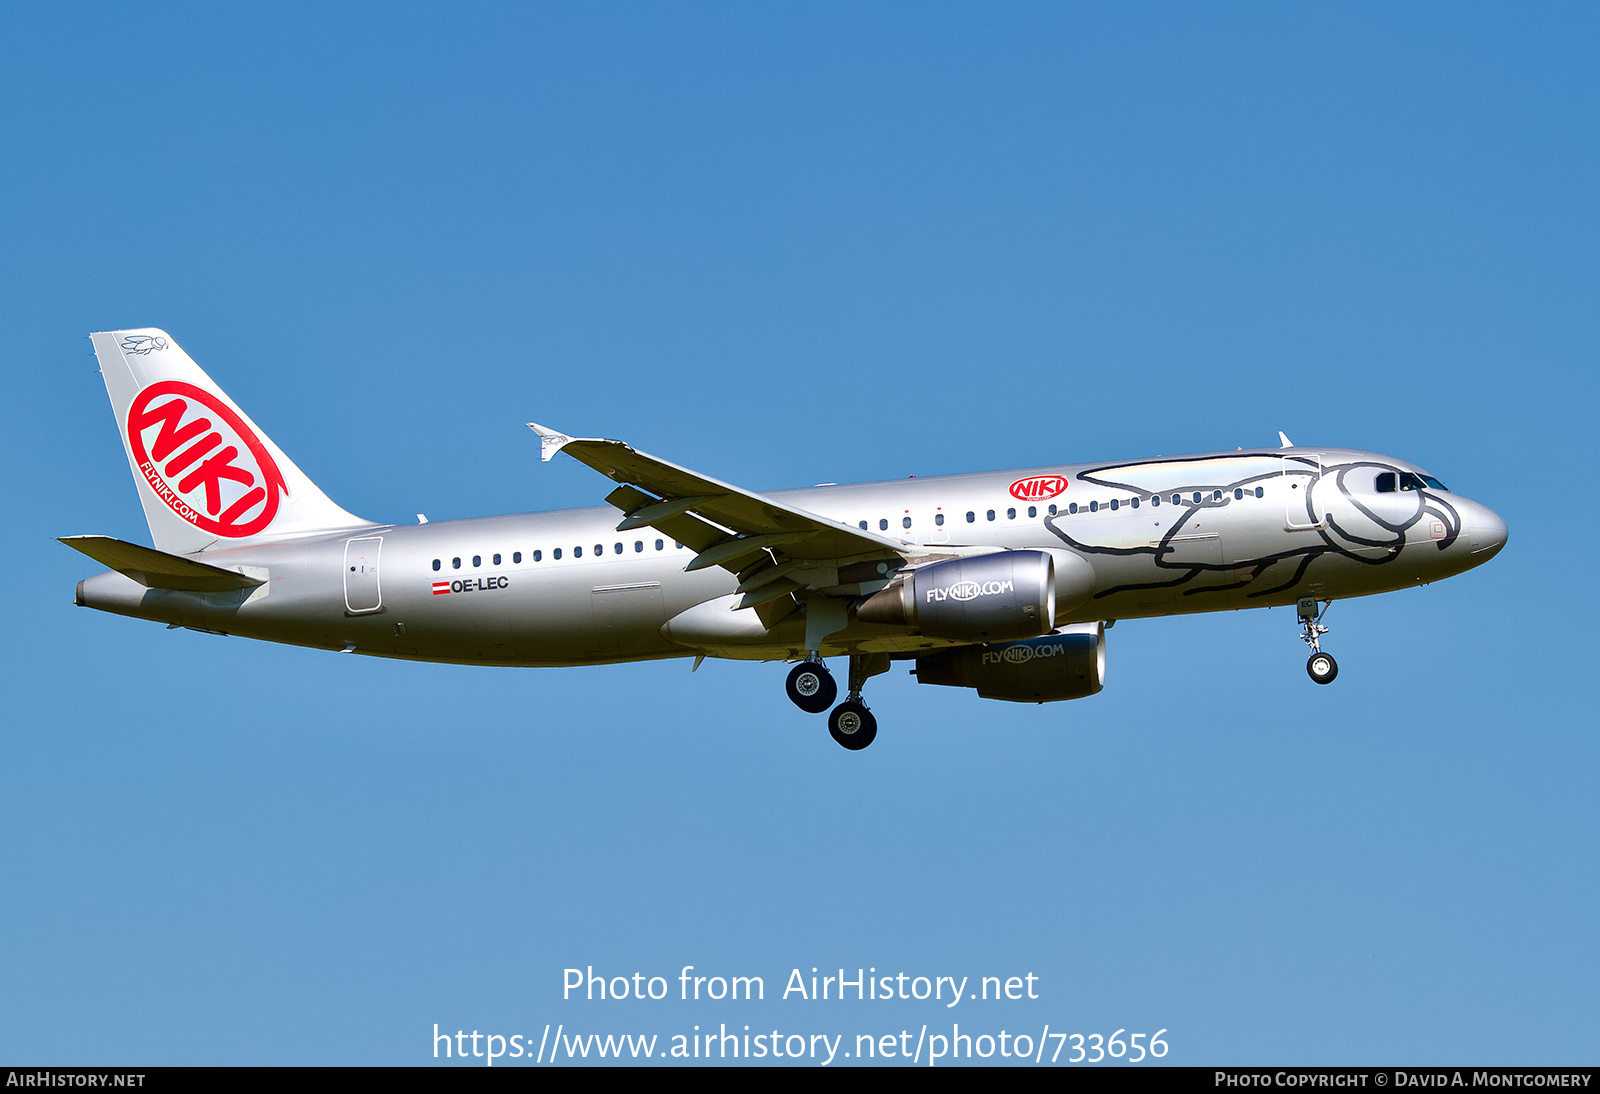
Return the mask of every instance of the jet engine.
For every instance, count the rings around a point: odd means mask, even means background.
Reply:
[[[1005,551],[973,557],[950,560],[915,569],[862,603],[856,611],[859,621],[910,627],[925,636],[958,640],[991,641],[1027,638],[1049,634],[1054,626],[1055,606],[1054,562],[1049,554],[1039,551]]]
[[[974,688],[982,698],[1039,703],[1085,697],[1101,691],[1105,676],[1105,632],[1101,622],[1066,626],[1052,634],[1024,641],[988,644],[947,650],[917,658],[915,673],[920,683]]]

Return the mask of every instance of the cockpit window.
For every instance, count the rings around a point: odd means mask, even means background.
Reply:
[[[1394,492],[1396,489],[1396,475],[1392,472],[1386,472],[1376,475],[1376,492]]]
[[[1408,472],[1402,472],[1400,476],[1400,488],[1404,491],[1420,490],[1426,488],[1426,483],[1415,474]]]
[[[1428,487],[1444,492],[1451,492],[1440,481],[1431,476],[1425,475],[1419,476]]]

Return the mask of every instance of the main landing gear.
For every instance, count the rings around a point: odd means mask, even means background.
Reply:
[[[823,712],[831,706],[837,694],[837,687],[831,674],[820,660],[807,660],[797,665],[790,671],[786,683],[786,691],[791,701],[803,711],[814,714]]]
[[[829,731],[834,740],[844,748],[854,751],[868,747],[875,738],[877,730],[876,720],[867,707],[858,699],[848,699],[829,714]]]
[[[1330,629],[1320,622],[1332,601],[1325,602],[1319,611],[1317,598],[1307,597],[1297,601],[1297,612],[1301,625],[1301,638],[1312,650],[1306,666],[1310,678],[1318,684],[1330,684],[1338,675],[1338,665],[1333,656],[1320,650],[1320,637]]]
[[[849,664],[849,692],[846,700],[833,708],[828,720],[830,736],[843,747],[853,751],[864,749],[874,741],[877,730],[877,721],[861,698],[861,689],[868,678],[889,670],[888,654],[851,654]],[[837,687],[830,673],[814,652],[811,657],[795,666],[788,675],[785,688],[792,702],[808,713],[821,713],[831,705],[837,694]]]

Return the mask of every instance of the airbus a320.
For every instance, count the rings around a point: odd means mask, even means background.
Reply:
[[[1293,604],[1314,682],[1331,684],[1339,667],[1321,645],[1332,600],[1399,590],[1458,574],[1491,559],[1507,542],[1506,524],[1486,506],[1453,493],[1419,465],[1373,452],[1293,445],[1281,432],[1279,447],[755,493],[648,455],[616,440],[575,438],[534,423],[544,461],[566,453],[612,481],[602,507],[400,525],[364,521],[334,504],[163,330],[142,329],[91,335],[155,547],[94,535],[61,540],[110,569],[77,584],[77,605],[196,630],[390,658],[483,665],[569,666],[681,657],[791,663],[785,690],[798,708],[827,717],[832,738],[853,751],[873,742],[878,723],[862,698],[867,680],[906,660],[920,684],[968,688],[985,698],[1040,703],[1093,696],[1105,683],[1106,627],[1120,619]],[[825,662],[847,657],[845,700]]]

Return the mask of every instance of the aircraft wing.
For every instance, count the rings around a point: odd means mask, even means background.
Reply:
[[[902,559],[923,549],[815,514],[697,473],[638,451],[617,440],[573,438],[533,423],[527,423],[541,438],[543,461],[563,451],[622,485],[605,499],[624,513],[618,532],[650,525],[698,552],[685,568],[690,571],[716,565],[740,574],[748,606],[761,602],[751,590],[760,585],[760,595],[769,599],[801,587],[825,587],[839,584],[837,577],[807,581],[808,571],[834,572],[839,564],[876,559]]]

